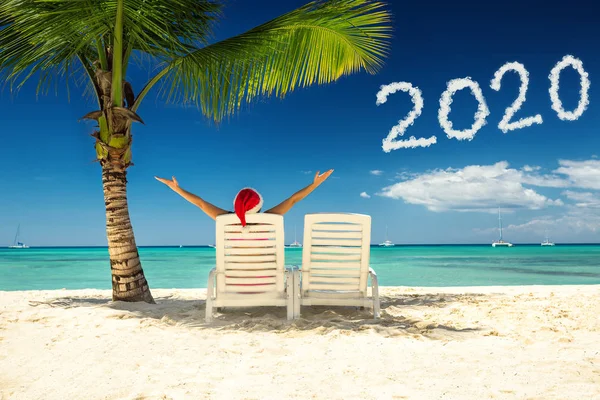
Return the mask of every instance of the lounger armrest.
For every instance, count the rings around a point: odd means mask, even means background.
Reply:
[[[212,268],[209,273],[209,275],[207,285],[207,299],[210,298],[212,299],[214,293],[215,281],[216,272],[216,268]]]
[[[286,287],[287,287],[291,284],[293,285],[295,277],[296,277],[297,266],[285,266],[285,270],[284,273],[287,279],[286,280]]]
[[[300,316],[300,295],[301,277],[301,273],[300,269],[298,265],[294,265],[289,268],[293,274],[293,287],[292,294],[294,301],[294,307],[293,318],[295,319]]]
[[[373,300],[373,308],[374,318],[376,319],[380,317],[380,309],[379,288],[378,281],[376,273],[372,268],[369,268],[369,275],[371,276],[371,280]]]
[[[371,284],[373,288],[377,287],[378,289],[378,280],[376,272],[372,269],[374,268],[369,268],[369,275],[371,278]]]
[[[302,276],[300,268],[298,265],[293,265],[295,266],[291,266],[291,270],[294,276],[294,281],[297,292],[293,295],[297,298],[299,294],[299,290],[301,282],[301,276]]]
[[[285,266],[285,273],[286,277],[291,278],[290,282],[293,284],[295,281],[296,277],[298,273],[298,266],[294,265],[290,266]]]
[[[285,266],[284,275],[285,273],[286,281],[286,290],[288,290],[288,294],[293,297],[293,289],[295,281],[296,276],[297,266]]]
[[[288,302],[287,307],[287,319],[290,320],[294,319],[295,311],[295,291],[296,283],[295,285],[296,275],[296,271],[295,266],[285,266],[284,274],[286,278],[285,283],[285,288]]]
[[[209,274],[207,285],[206,311],[205,318],[206,323],[211,323],[213,315],[213,300],[215,284],[216,268],[212,268]]]

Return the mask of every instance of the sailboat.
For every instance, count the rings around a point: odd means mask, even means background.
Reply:
[[[20,225],[19,223],[17,230],[13,243],[13,245],[9,246],[8,247],[12,249],[26,249],[30,247],[26,245],[18,240],[20,235]]]
[[[502,222],[501,217],[500,208],[498,209],[499,227],[499,231],[500,235],[499,240],[492,243],[492,247],[511,247],[514,245],[512,244],[503,240],[502,229]]]
[[[389,240],[388,239],[388,228],[386,224],[386,229],[385,240],[384,242],[379,244],[380,247],[392,247],[396,245]]]
[[[301,248],[302,246],[302,244],[297,241],[296,232],[296,225],[294,230],[295,234],[295,241],[288,246],[286,247],[290,248]]]
[[[541,243],[541,246],[555,246],[555,243],[549,241],[548,235],[546,230],[546,236],[545,241]]]

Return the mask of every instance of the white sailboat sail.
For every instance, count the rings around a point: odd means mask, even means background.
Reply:
[[[545,241],[541,243],[541,246],[555,246],[555,243],[549,241],[548,233],[546,229],[546,234]]]
[[[379,244],[380,247],[392,247],[396,245],[389,240],[388,239],[388,226],[386,225],[385,241],[384,242]]]
[[[302,246],[302,244],[297,241],[296,230],[296,226],[294,226],[294,242],[287,247],[292,248],[301,248]]]
[[[500,208],[498,208],[499,229],[499,240],[492,243],[492,247],[511,247],[514,245],[510,243],[503,240],[503,236],[502,221],[501,215]]]
[[[9,246],[9,248],[14,249],[26,249],[30,247],[26,245],[20,241],[19,242],[20,230],[20,225],[19,223],[15,237],[13,243],[13,245]]]

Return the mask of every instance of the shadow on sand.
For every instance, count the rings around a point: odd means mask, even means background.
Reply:
[[[300,318],[292,321],[286,320],[286,307],[225,308],[216,313],[213,322],[209,324],[204,323],[205,309],[205,300],[183,299],[171,296],[155,296],[156,304],[116,302],[100,297],[63,297],[45,301],[29,301],[30,306],[44,306],[66,308],[92,307],[112,311],[108,317],[122,319],[138,318],[148,320],[149,324],[163,327],[174,326],[223,331],[268,332],[284,334],[288,332],[308,331],[319,334],[341,333],[345,334],[369,331],[388,337],[395,336],[406,336],[423,337],[431,339],[443,339],[460,340],[483,329],[481,327],[459,328],[430,321],[403,316],[403,307],[424,311],[431,307],[441,308],[452,304],[474,302],[481,294],[472,293],[468,294],[401,294],[391,297],[381,296],[381,318],[374,320],[371,310],[352,307],[336,307],[322,306],[302,307]]]

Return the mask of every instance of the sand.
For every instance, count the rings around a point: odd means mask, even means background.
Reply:
[[[382,289],[382,318],[375,322],[368,311],[344,308],[304,307],[302,318],[291,323],[285,320],[285,308],[225,309],[210,326],[204,323],[205,290],[152,290],[158,305],[110,302],[110,291],[76,290],[0,292],[0,400],[9,399],[232,399],[416,399],[420,400],[437,399],[600,399],[600,286],[525,286],[519,287],[429,288],[386,287]]]

